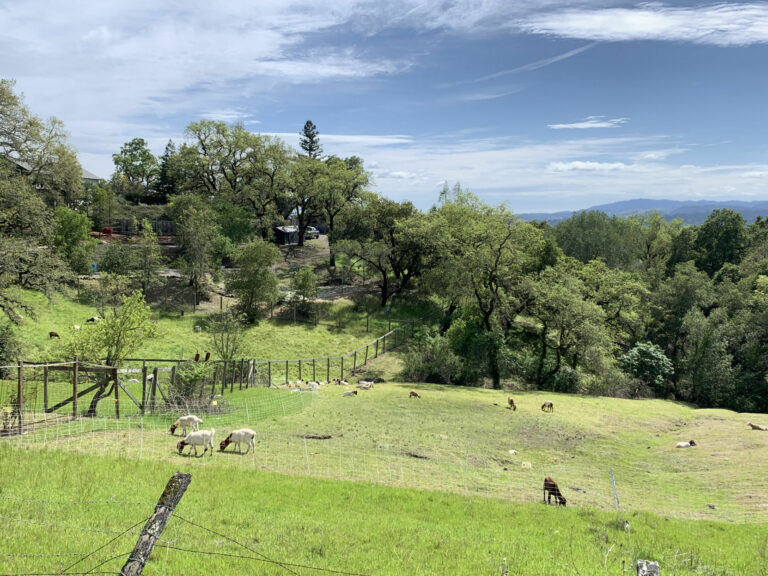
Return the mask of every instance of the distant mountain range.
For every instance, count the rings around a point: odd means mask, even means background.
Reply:
[[[600,211],[612,216],[626,216],[657,211],[668,220],[679,218],[687,225],[698,225],[704,222],[712,211],[718,209],[730,209],[741,213],[747,223],[752,223],[757,216],[768,217],[768,200],[764,201],[681,201],[657,199],[635,199],[590,207],[585,211]],[[517,214],[521,219],[528,221],[535,220],[548,222],[553,225],[570,217],[581,210],[550,213],[531,213]]]

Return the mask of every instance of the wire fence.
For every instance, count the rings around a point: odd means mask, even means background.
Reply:
[[[62,417],[99,416],[113,415],[117,419],[128,416],[173,411],[215,413],[221,411],[219,398],[251,388],[294,384],[299,387],[307,381],[326,382],[348,378],[366,369],[369,362],[399,347],[413,335],[418,320],[404,322],[368,343],[342,355],[318,358],[265,360],[245,359],[226,361],[212,361],[198,356],[192,361],[168,359],[128,358],[119,368],[84,362],[75,358],[69,361],[39,363],[19,362],[14,365],[0,366],[0,436],[25,433],[29,429],[58,423]]]
[[[14,517],[0,514],[0,521],[25,524],[25,538],[8,545],[17,552],[0,552],[0,576],[29,576],[99,574],[120,574],[123,564],[131,558],[131,548],[152,514],[155,504],[150,502],[129,502],[113,500],[62,501],[13,497],[0,497],[0,513],[13,513]],[[333,574],[344,576],[368,576],[362,572],[342,570],[273,558],[255,547],[175,512],[171,517],[169,526],[157,541],[158,553],[153,554],[145,568],[146,574],[167,574],[166,569],[173,556],[180,554],[198,557],[211,557],[217,562],[236,560],[246,561],[256,565],[268,564],[279,569],[279,573],[292,574],[304,573]],[[81,551],[40,552],[37,543],[43,530],[96,534],[88,542],[99,542],[99,546],[83,552],[83,539],[72,545],[79,547]],[[72,507],[88,509],[84,514],[93,516],[95,522],[116,519],[110,529],[96,530],[64,521]],[[60,523],[40,522],[37,517],[63,517]]]

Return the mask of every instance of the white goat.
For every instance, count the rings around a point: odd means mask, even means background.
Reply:
[[[232,432],[220,443],[220,450],[224,451],[229,444],[233,443],[237,445],[238,454],[241,452],[241,443],[247,443],[247,449],[245,453],[246,455],[252,447],[255,452],[255,439],[256,433],[251,429],[244,428],[246,429],[239,429]]]
[[[177,443],[177,449],[179,454],[181,455],[185,446],[192,446],[194,449],[194,455],[198,457],[197,450],[197,446],[204,446],[205,448],[201,456],[204,456],[205,452],[210,448],[210,454],[212,457],[213,451],[213,437],[215,433],[215,429],[213,428],[210,430],[200,430],[189,433],[184,439]]]
[[[676,444],[676,448],[689,448],[697,445],[694,440],[691,440],[687,442],[679,442]]]
[[[179,418],[174,424],[172,424],[169,431],[173,435],[175,434],[175,430],[179,427],[182,427],[182,432],[186,437],[187,433],[187,428],[191,427],[193,431],[198,431],[200,425],[203,421],[195,415],[190,414]]]

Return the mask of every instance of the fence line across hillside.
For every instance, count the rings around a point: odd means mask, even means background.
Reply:
[[[39,362],[20,361],[14,365],[0,366],[0,435],[23,434],[28,427],[46,426],[67,415],[76,418],[84,415],[93,416],[98,410],[103,416],[111,399],[116,420],[127,415],[149,414],[171,410],[206,411],[218,404],[217,398],[254,387],[270,387],[282,384],[300,386],[302,380],[329,381],[335,378],[342,380],[361,371],[373,360],[399,347],[413,335],[416,324],[425,320],[420,319],[413,321],[404,321],[381,336],[344,354],[311,358],[269,360],[247,359],[206,361],[198,356],[193,360],[150,358],[127,358],[120,367],[93,364],[74,357],[71,361]],[[208,368],[191,380],[183,371],[193,362]]]

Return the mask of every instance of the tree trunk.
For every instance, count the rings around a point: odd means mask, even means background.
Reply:
[[[95,394],[91,401],[88,409],[84,415],[84,417],[96,417],[97,413],[97,406],[101,399],[108,397],[112,394],[115,384],[107,390],[110,380],[108,375],[105,375],[103,384],[97,389]]]
[[[547,324],[543,323],[541,334],[541,339],[540,343],[541,349],[540,356],[537,368],[536,377],[536,383],[540,386],[542,382],[544,363],[546,358],[547,350],[546,338],[547,332]]]
[[[447,309],[444,312],[443,318],[441,324],[440,333],[445,334],[452,324],[453,314],[457,308],[456,303],[451,303]]]
[[[493,389],[500,390],[501,388],[500,369],[498,359],[498,350],[496,345],[492,342],[489,352],[489,367],[491,374]]]

